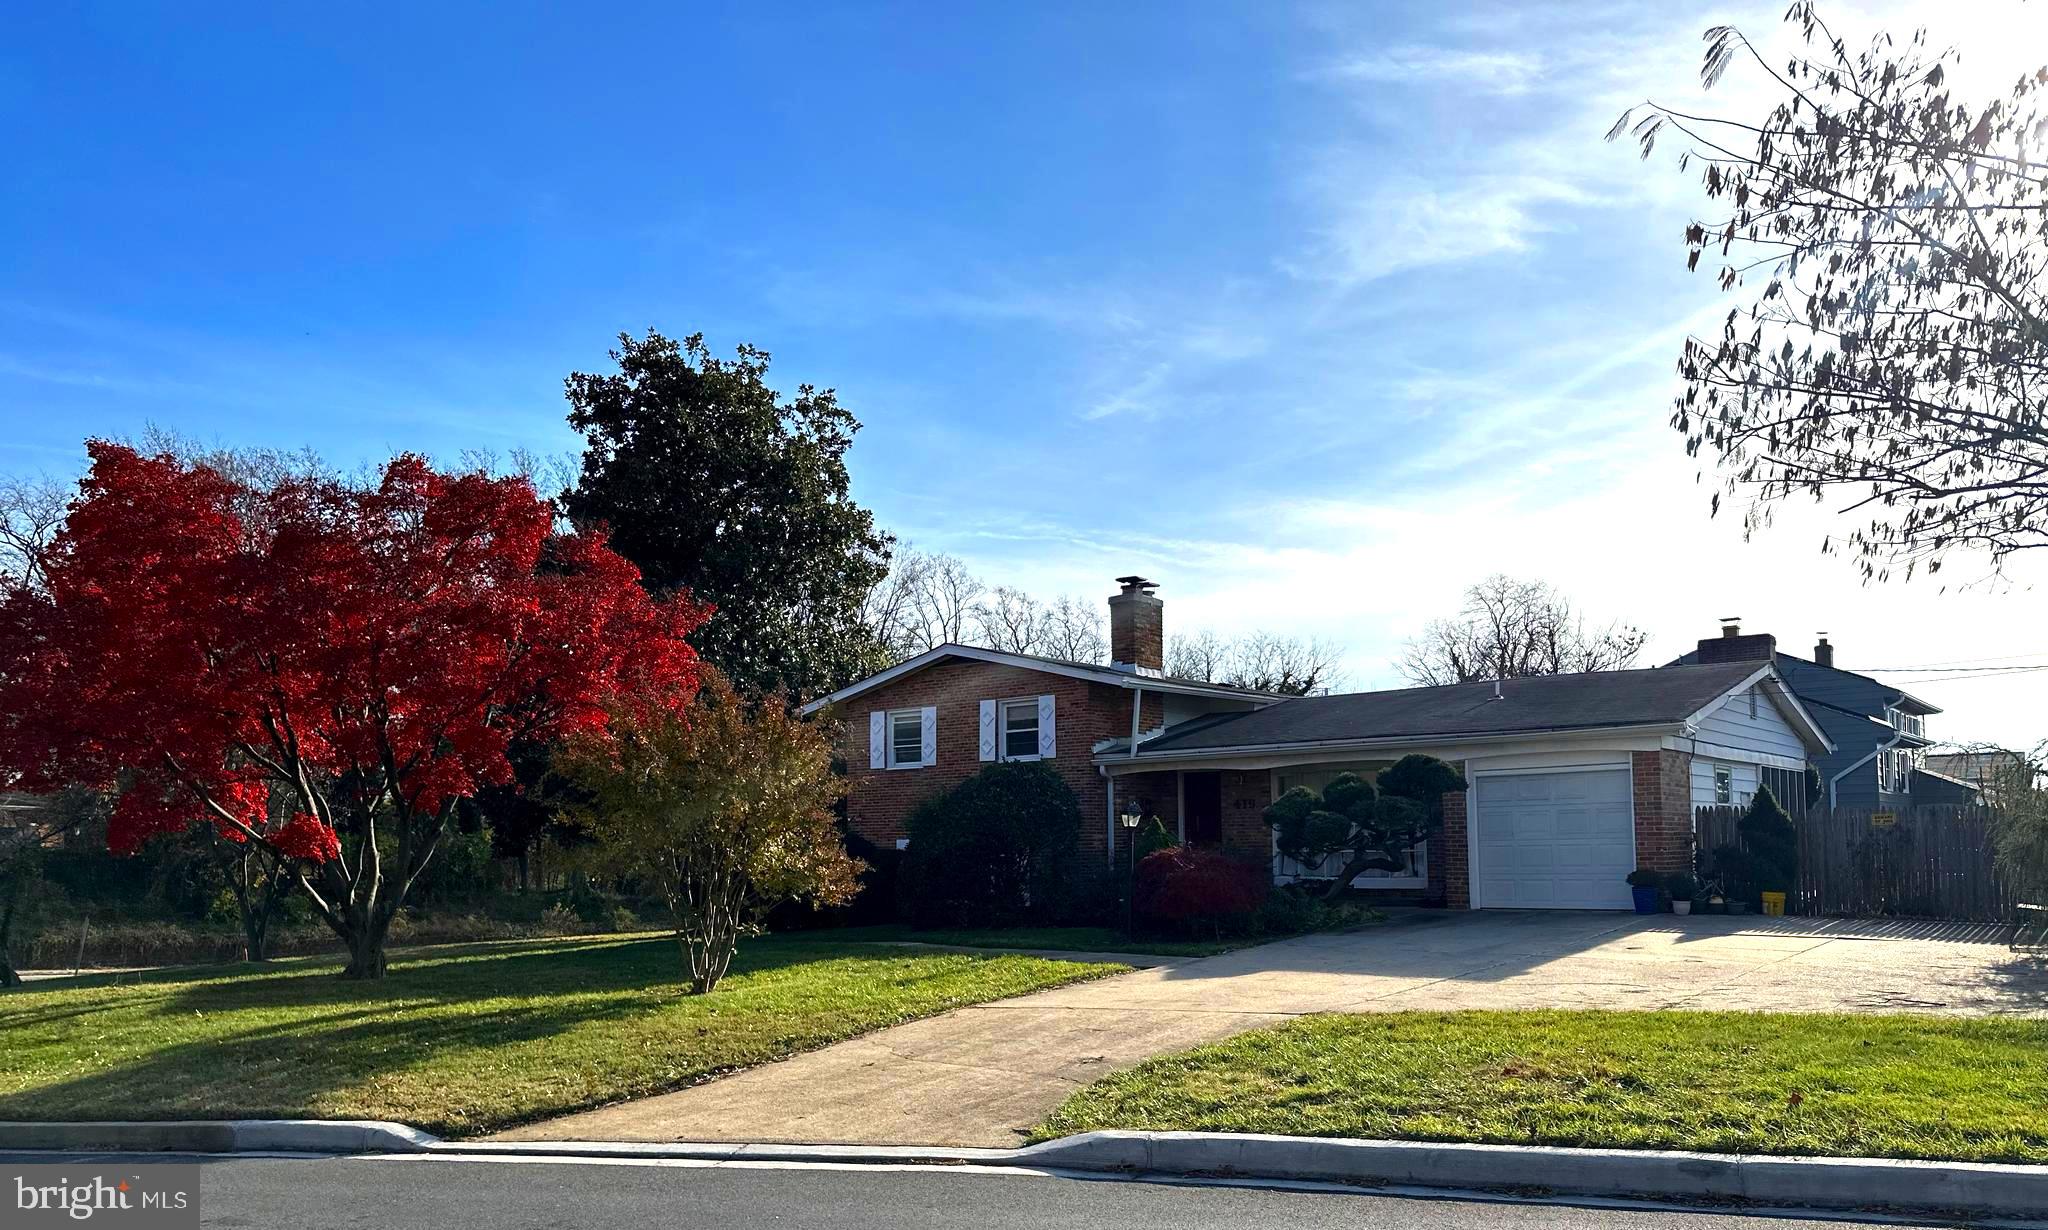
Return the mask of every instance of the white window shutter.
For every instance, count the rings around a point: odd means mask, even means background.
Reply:
[[[922,729],[922,764],[926,766],[936,765],[937,759],[936,724],[936,707],[927,706],[921,709]]]
[[[981,700],[979,706],[979,758],[983,761],[994,761],[997,757],[998,734],[997,713],[997,702],[992,700]]]
[[[1038,697],[1038,726],[1039,754],[1041,758],[1053,758],[1056,753],[1055,722],[1055,697],[1049,693]]]
[[[886,767],[887,740],[889,735],[886,712],[882,711],[871,711],[869,728],[870,746],[869,764],[871,769],[881,769]]]

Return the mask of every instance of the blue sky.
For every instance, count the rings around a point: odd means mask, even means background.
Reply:
[[[1783,0],[1712,5],[1242,4],[411,6],[228,6],[49,5],[18,18],[0,53],[0,235],[0,468],[73,472],[86,434],[131,434],[150,421],[223,442],[311,447],[347,463],[410,448],[451,459],[467,448],[567,450],[562,376],[602,366],[612,336],[649,327],[771,349],[778,382],[831,384],[866,424],[853,457],[858,496],[908,540],[965,556],[992,581],[1096,596],[1121,571],[1158,576],[1175,627],[1275,628],[1339,641],[1353,686],[1387,686],[1398,645],[1487,571],[1549,577],[1593,610],[1650,627],[1656,654],[1677,653],[1732,612],[1800,647],[1828,629],[1852,665],[1909,666],[2042,651],[2030,592],[1868,591],[1814,551],[1820,530],[1798,519],[1753,544],[1713,521],[1665,414],[1681,332],[1728,306],[1681,258],[1692,193],[1672,166],[1600,141],[1615,113],[1644,96],[1691,98],[1701,28],[1722,19],[1772,35]],[[2007,77],[2008,20],[2039,21],[2031,8],[1989,0],[1963,29],[1941,8],[1829,6],[1853,30],[1926,21]],[[2041,736],[2020,679],[1976,681],[1930,697],[1954,711],[1945,732],[2030,742]],[[1927,626],[1965,620],[1972,636],[1930,644]],[[1722,109],[1754,103],[1735,80],[1714,95]]]

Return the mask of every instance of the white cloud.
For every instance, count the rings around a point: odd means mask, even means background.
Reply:
[[[1563,179],[1517,175],[1481,175],[1440,183],[1414,174],[1389,175],[1372,167],[1374,157],[1340,153],[1324,155],[1325,167],[1307,186],[1325,216],[1312,227],[1306,252],[1280,262],[1283,269],[1297,278],[1354,287],[1408,270],[1526,249],[1534,237],[1550,227],[1541,217],[1548,205],[1588,203],[1586,193]]]
[[[1327,70],[1327,76],[1385,84],[1457,84],[1474,91],[1512,95],[1522,94],[1545,75],[1542,58],[1524,52],[1479,50],[1425,45],[1408,45],[1365,53],[1344,60]]]

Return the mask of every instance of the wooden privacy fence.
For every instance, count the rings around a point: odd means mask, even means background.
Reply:
[[[1822,916],[1903,917],[1967,921],[2009,921],[2015,916],[2014,899],[1994,864],[1991,834],[1994,810],[1984,806],[1922,806],[1892,810],[1814,808],[1793,821],[1799,835],[1800,866],[1787,911]],[[1695,840],[1701,867],[1711,870],[1712,851],[1719,845],[1741,845],[1737,826],[1744,808],[1717,806],[1695,809]]]

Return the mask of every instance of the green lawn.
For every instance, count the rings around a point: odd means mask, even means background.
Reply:
[[[743,944],[729,978],[710,996],[683,995],[678,952],[668,939],[614,936],[426,949],[396,955],[383,983],[349,983],[332,976],[339,963],[314,960],[82,978],[55,989],[0,992],[0,1120],[310,1117],[392,1119],[440,1133],[466,1135],[670,1089],[896,1023],[1124,969],[1025,957],[937,953],[800,936],[764,938]]]
[[[1038,1140],[1095,1129],[1196,1130],[1570,1146],[2048,1162],[2048,1021],[1667,1012],[1559,1012],[1321,1015],[1149,1062],[1080,1090],[1035,1132]]]
[[[1127,936],[1122,930],[1106,927],[1025,927],[994,929],[951,929],[915,930],[903,925],[844,929],[836,934],[848,939],[872,942],[903,942],[970,947],[1033,949],[1051,951],[1123,953],[1191,957],[1210,956],[1283,937],[1265,937],[1212,941]]]

